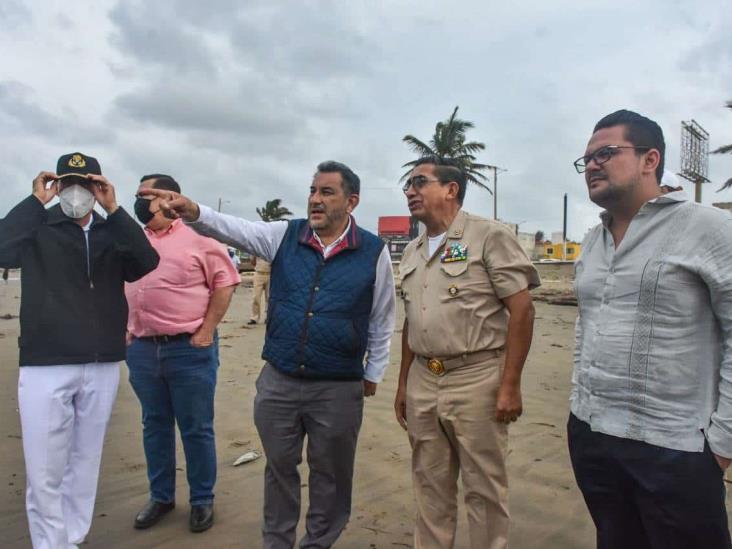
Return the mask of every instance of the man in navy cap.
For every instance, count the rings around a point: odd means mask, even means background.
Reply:
[[[83,542],[91,526],[104,435],[118,388],[119,364],[125,357],[125,328],[128,315],[123,282],[136,280],[156,268],[159,258],[136,222],[117,204],[113,185],[103,176],[97,160],[78,152],[60,157],[56,172],[41,172],[33,181],[33,194],[19,203],[0,222],[0,268],[21,268],[20,350],[18,396],[26,471],[26,507],[33,548],[49,549],[72,547]],[[92,210],[96,202],[107,212],[105,218]],[[48,209],[44,208],[57,194],[61,203]]]

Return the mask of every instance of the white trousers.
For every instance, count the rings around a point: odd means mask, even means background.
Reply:
[[[119,363],[87,364],[55,366],[25,366],[20,368],[18,391],[18,397],[26,471],[26,508],[33,549],[66,549],[82,542],[90,529],[95,501],[104,436],[116,396],[119,379]]]

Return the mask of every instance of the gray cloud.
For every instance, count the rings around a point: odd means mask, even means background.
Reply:
[[[32,16],[30,10],[25,6],[21,0],[4,0],[0,5],[0,29],[6,29],[11,30],[20,27],[28,27],[32,22]]]
[[[17,132],[45,139],[52,139],[62,142],[72,142],[82,145],[93,145],[110,142],[112,136],[101,127],[90,125],[84,118],[83,114],[70,108],[63,109],[61,113],[53,113],[43,107],[39,102],[38,94],[30,87],[15,81],[0,82],[0,117],[7,126]]]
[[[570,163],[582,153],[595,120],[623,106],[655,117],[667,133],[669,167],[678,167],[679,121],[695,117],[711,132],[713,144],[732,142],[724,100],[731,99],[732,53],[727,35],[732,19],[727,0],[710,0],[701,11],[693,0],[653,0],[642,4],[602,0],[589,4],[575,0],[500,4],[471,1],[452,8],[437,0],[414,2],[302,2],[162,0],[154,3],[132,0],[119,1],[111,10],[91,0],[81,0],[60,12],[50,0],[23,3],[11,0],[0,7],[0,27],[22,22],[30,27],[22,32],[0,33],[0,47],[11,53],[0,76],[0,135],[16,163],[7,171],[20,182],[9,189],[8,200],[22,197],[33,174],[71,147],[93,149],[127,201],[143,172],[172,172],[195,198],[213,205],[222,197],[225,211],[252,218],[255,207],[276,196],[301,215],[314,165],[332,157],[350,164],[362,178],[364,193],[356,216],[365,226],[375,228],[378,215],[406,214],[406,204],[397,184],[402,164],[413,157],[400,138],[408,132],[428,139],[436,123],[459,104],[461,115],[477,124],[470,137],[486,143],[487,151],[479,160],[509,169],[499,176],[499,215],[527,230],[560,230],[563,193],[570,198],[570,235],[579,239],[595,220],[598,209],[588,201],[582,177],[575,173]],[[466,209],[490,217],[494,206],[489,194],[476,188],[469,190]],[[712,179],[725,181],[732,173],[732,158],[711,158]],[[67,66],[83,66],[84,82],[68,77]],[[724,199],[709,187],[704,201]],[[47,33],[72,26],[75,32]]]
[[[169,2],[142,3],[138,2],[121,2],[109,13],[110,20],[118,30],[111,36],[111,42],[125,54],[131,57],[134,64],[154,65],[160,71],[160,75],[183,72],[195,72],[210,76],[216,69],[213,56],[201,34],[191,25],[183,21],[177,22],[176,6]]]

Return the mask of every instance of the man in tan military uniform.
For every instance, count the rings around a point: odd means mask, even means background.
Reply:
[[[508,488],[505,461],[508,425],[522,414],[520,376],[532,339],[534,310],[529,290],[541,284],[537,272],[508,227],[461,211],[467,181],[463,172],[443,159],[425,158],[414,169],[404,187],[411,213],[425,224],[427,231],[406,247],[400,267],[406,315],[403,332],[401,370],[395,405],[398,422],[407,429],[413,452],[412,465],[417,511],[414,545],[416,549],[451,548],[454,542],[457,510],[457,477],[462,475],[472,549],[495,549],[507,547],[509,519],[507,502]]]
[[[260,319],[260,315],[262,308],[262,293],[264,297],[265,304],[268,300],[269,296],[271,264],[263,259],[252,256],[255,270],[253,281],[253,288],[254,294],[253,298],[251,315],[248,324],[251,325],[256,324]]]

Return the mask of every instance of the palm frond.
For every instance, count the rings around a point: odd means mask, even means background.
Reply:
[[[732,188],[732,178],[728,179],[716,192],[719,192],[727,189]]]
[[[486,149],[485,144],[477,142],[470,142],[462,144],[462,150],[466,151],[470,153],[477,153]]]
[[[468,181],[490,192],[492,192],[485,183],[489,179],[480,171],[488,169],[488,165],[476,163],[476,155],[485,150],[486,144],[474,141],[467,141],[466,136],[468,130],[474,128],[473,122],[458,118],[459,106],[456,106],[448,118],[435,124],[434,132],[430,139],[428,144],[412,135],[404,135],[403,142],[407,143],[411,150],[421,157],[428,156],[436,156],[440,158],[452,160],[458,164],[465,173]],[[403,164],[402,168],[410,168],[416,165],[419,160],[413,160]],[[400,181],[408,177],[411,170],[401,176]]]
[[[414,136],[410,135],[407,135],[403,137],[402,141],[408,144],[412,151],[422,156],[434,155],[435,153],[432,147],[422,141]]]
[[[722,146],[712,151],[712,154],[732,154],[732,144],[728,145]]]
[[[487,191],[492,195],[493,194],[490,188],[485,184],[477,179],[473,174],[469,173],[466,174],[466,179],[470,182]]]
[[[471,169],[466,172],[474,178],[480,179],[482,181],[489,181],[489,180],[488,176],[480,172],[473,169]]]
[[[277,198],[266,202],[264,208],[255,208],[258,214],[263,221],[270,222],[284,219],[286,217],[294,215],[289,209],[281,205],[282,199]]]

